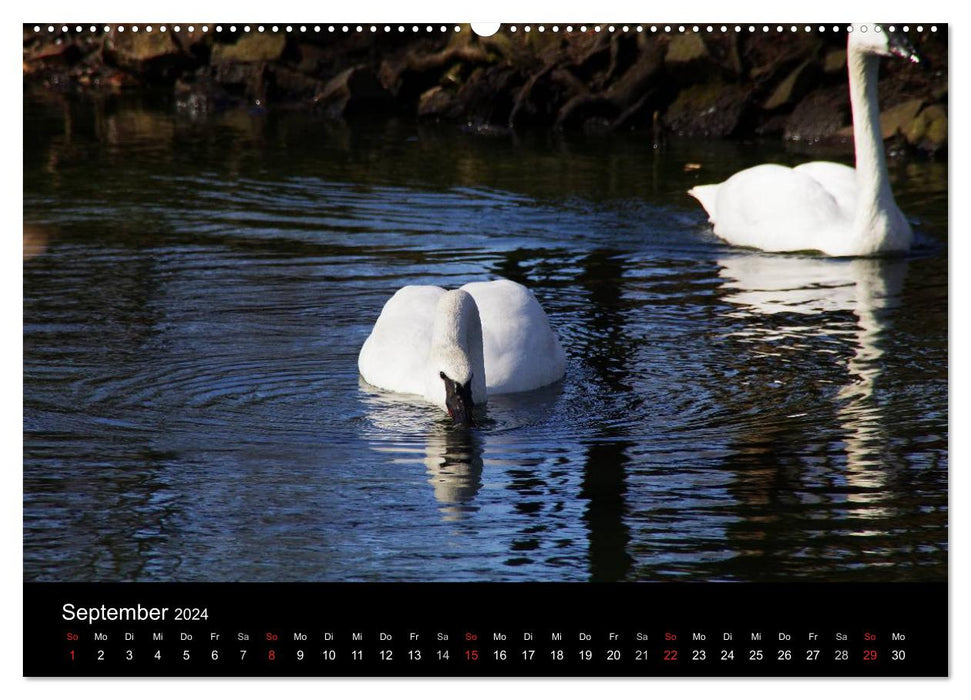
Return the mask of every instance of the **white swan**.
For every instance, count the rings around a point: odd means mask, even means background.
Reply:
[[[881,134],[877,89],[879,57],[894,55],[918,62],[912,47],[900,33],[891,33],[878,27],[856,26],[848,36],[847,57],[855,149],[856,169],[837,163],[813,162],[790,168],[773,164],[764,164],[738,172],[723,183],[693,187],[688,193],[702,204],[714,226],[714,233],[731,244],[762,249],[770,252],[817,250],[832,256],[862,256],[909,250],[913,237],[910,226],[894,200],[890,186]]]
[[[401,393],[419,395],[446,410],[457,423],[474,425],[472,413],[474,407],[485,403],[488,395],[532,390],[558,381],[565,373],[565,354],[542,308],[528,289],[508,279],[466,284],[458,290],[447,291],[436,286],[407,286],[397,291],[386,304],[360,352],[358,366],[364,381],[379,388]]]

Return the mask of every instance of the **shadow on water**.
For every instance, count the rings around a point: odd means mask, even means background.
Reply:
[[[641,407],[627,397],[633,394],[626,380],[626,371],[633,365],[629,349],[632,343],[625,332],[626,316],[619,303],[624,290],[615,286],[623,277],[623,266],[617,251],[598,250],[589,254],[581,264],[582,272],[576,281],[589,297],[588,314],[583,323],[589,328],[590,343],[582,351],[604,384],[604,394],[614,399],[609,411],[617,417],[607,419],[585,451],[584,474],[579,496],[588,503],[584,519],[589,531],[589,574],[592,581],[616,581],[625,579],[634,561],[627,551],[630,534],[625,522],[626,467],[629,461],[625,451],[634,444],[624,440],[626,426],[640,414]]]

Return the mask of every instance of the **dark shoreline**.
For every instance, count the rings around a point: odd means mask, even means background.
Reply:
[[[629,30],[572,32],[511,32],[507,26],[490,38],[477,37],[466,25],[428,32],[377,31],[320,33],[252,28],[251,33],[200,25],[164,33],[139,25],[139,32],[68,27],[67,33],[24,25],[23,70],[25,89],[107,94],[159,91],[172,95],[176,109],[196,116],[229,109],[305,110],[338,120],[385,116],[454,123],[489,134],[529,127],[596,133],[635,130],[658,142],[671,135],[698,138],[762,138],[825,144],[850,143],[852,135],[847,87],[844,33],[811,31],[755,33],[726,31],[671,33]],[[934,154],[947,151],[948,34],[946,25],[908,34],[923,60],[919,66],[890,58],[882,62],[879,87],[884,135],[896,148]]]

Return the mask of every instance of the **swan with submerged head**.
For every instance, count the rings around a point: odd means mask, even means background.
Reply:
[[[407,286],[397,291],[385,305],[359,355],[358,366],[364,380],[375,387],[404,394],[419,395],[446,410],[456,423],[475,426],[473,410],[486,402],[488,395],[533,390],[559,380],[565,373],[565,354],[542,308],[528,288],[508,280],[468,283],[459,289],[448,291],[435,286]]]
[[[790,168],[774,164],[763,164],[741,171],[719,184],[698,186],[688,191],[707,211],[715,234],[731,244],[772,252],[816,250],[832,256],[862,256],[905,251],[910,248],[913,236],[909,223],[895,202],[890,186],[881,133],[877,87],[880,56],[898,56],[916,63],[919,59],[908,41],[899,33],[891,33],[881,27],[857,25],[848,37],[847,58],[855,151],[856,168],[829,162],[812,162]]]

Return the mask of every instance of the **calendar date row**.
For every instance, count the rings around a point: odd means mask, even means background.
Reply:
[[[82,652],[72,648],[67,653],[71,662],[82,660],[85,653],[93,660],[99,662],[115,659],[131,662],[144,655],[155,661],[251,662],[310,662],[315,659],[323,663],[340,661],[361,662],[370,660],[385,663],[404,661],[411,663],[428,661],[476,663],[488,659],[494,662],[518,661],[527,663],[544,659],[553,662],[587,662],[600,661],[608,663],[625,661],[673,663],[684,662],[791,662],[798,659],[811,663],[829,659],[835,663],[852,661],[875,662],[883,658],[893,662],[905,662],[907,657],[907,648],[876,649],[822,648],[779,649],[747,648],[680,648],[647,649],[639,648],[517,649],[495,648],[490,650],[470,649],[341,649],[328,648],[320,649],[234,649],[148,648],[144,650],[128,647],[113,650],[98,648]]]

